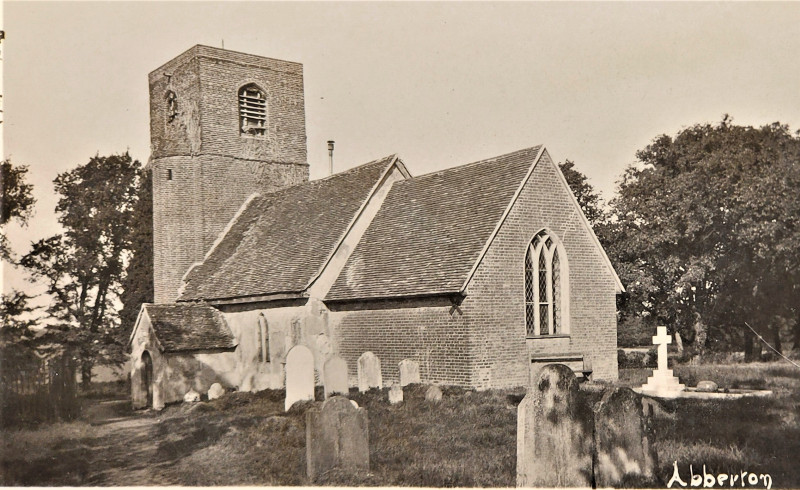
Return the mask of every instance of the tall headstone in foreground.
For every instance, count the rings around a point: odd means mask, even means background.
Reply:
[[[579,395],[577,381],[572,370],[563,364],[550,364],[543,367],[518,408],[517,447],[517,487],[590,487],[592,480],[593,441],[592,412]]]
[[[288,410],[295,402],[306,400],[314,400],[314,360],[313,355],[309,348],[303,345],[296,345],[288,352],[286,360],[286,387],[285,410]]]
[[[326,361],[323,370],[325,399],[335,394],[347,395],[349,390],[348,380],[347,365],[345,360],[338,356],[333,356]]]
[[[654,434],[652,426],[652,415],[643,411],[642,397],[629,388],[615,387],[608,390],[598,404],[594,407],[595,417],[595,449],[597,454],[594,472],[597,487],[642,487],[657,488],[656,478],[657,456],[654,445]]]
[[[360,392],[365,392],[374,387],[380,388],[383,386],[380,360],[373,352],[365,352],[359,357],[357,366],[358,378],[358,387]]]
[[[418,362],[408,359],[404,359],[399,364],[399,379],[401,388],[413,383],[420,383],[421,381]]]
[[[678,397],[685,387],[668,367],[667,347],[672,341],[671,336],[667,334],[667,330],[665,326],[659,326],[657,329],[657,335],[653,337],[653,344],[658,346],[657,352],[658,358],[658,363],[657,368],[648,379],[646,384],[641,387],[640,392],[644,394],[665,398],[673,398]]]
[[[321,407],[312,407],[306,413],[306,447],[307,475],[312,482],[319,475],[337,467],[343,469],[353,471],[362,470],[369,471],[368,418],[365,408],[356,408],[347,398],[334,396],[322,403]]]

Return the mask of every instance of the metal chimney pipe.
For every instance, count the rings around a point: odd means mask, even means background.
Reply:
[[[329,175],[333,175],[333,157],[334,143],[336,143],[332,140],[328,140],[327,143],[329,155]]]

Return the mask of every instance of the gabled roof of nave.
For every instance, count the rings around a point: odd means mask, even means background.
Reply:
[[[204,262],[189,271],[185,280],[185,286],[179,300],[211,300],[260,296],[281,293],[301,293],[326,263],[330,255],[348,229],[357,213],[386,172],[398,159],[392,155],[319,180],[310,181],[251,199],[240,212],[222,238],[205,258]]]
[[[412,178],[394,183],[384,203],[325,299],[336,300],[380,298],[459,293],[488,241],[541,152],[541,145],[501,156]]]
[[[493,158],[395,182],[377,213],[324,299],[338,301],[461,293],[499,225],[543,152],[541,145]],[[326,264],[338,243],[347,232],[359,210],[397,158],[390,156],[320,180],[305,183],[252,199],[233,222],[231,227],[202,263],[189,271],[181,300],[214,300],[263,296],[281,293],[303,293]],[[606,261],[620,288],[619,281],[606,257]]]

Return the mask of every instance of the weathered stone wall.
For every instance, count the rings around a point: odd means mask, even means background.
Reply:
[[[325,361],[334,354],[328,327],[328,312],[322,303],[312,298],[302,304],[281,306],[273,304],[261,303],[221,306],[221,310],[238,343],[235,355],[237,364],[235,385],[242,391],[259,391],[265,389],[277,389],[284,387],[286,354],[296,345],[304,345],[311,350],[315,360],[315,373],[317,384],[322,383],[322,371]],[[267,324],[268,336],[268,362],[260,362],[259,319],[262,315]]]
[[[153,168],[155,302],[175,301],[184,273],[195,263],[200,261],[247,198],[255,192],[265,193],[308,180],[302,68],[300,64],[202,46],[196,46],[150,73],[151,161]],[[238,89],[249,83],[256,83],[267,95],[268,128],[264,137],[241,135],[239,131]],[[170,120],[166,96],[171,91],[177,96],[177,114]]]

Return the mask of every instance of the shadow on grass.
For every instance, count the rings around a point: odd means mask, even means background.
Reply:
[[[673,464],[676,460],[681,471],[688,475],[690,463],[697,474],[704,464],[709,473],[738,473],[742,471],[770,474],[776,487],[794,487],[800,483],[800,467],[797,463],[797,456],[800,452],[800,427],[795,423],[787,423],[786,414],[793,412],[797,414],[800,398],[796,395],[791,397],[771,398],[748,398],[736,400],[703,400],[679,399],[667,403],[668,411],[674,411],[676,417],[670,420],[657,418],[656,425],[660,472],[661,476],[673,474]]]

